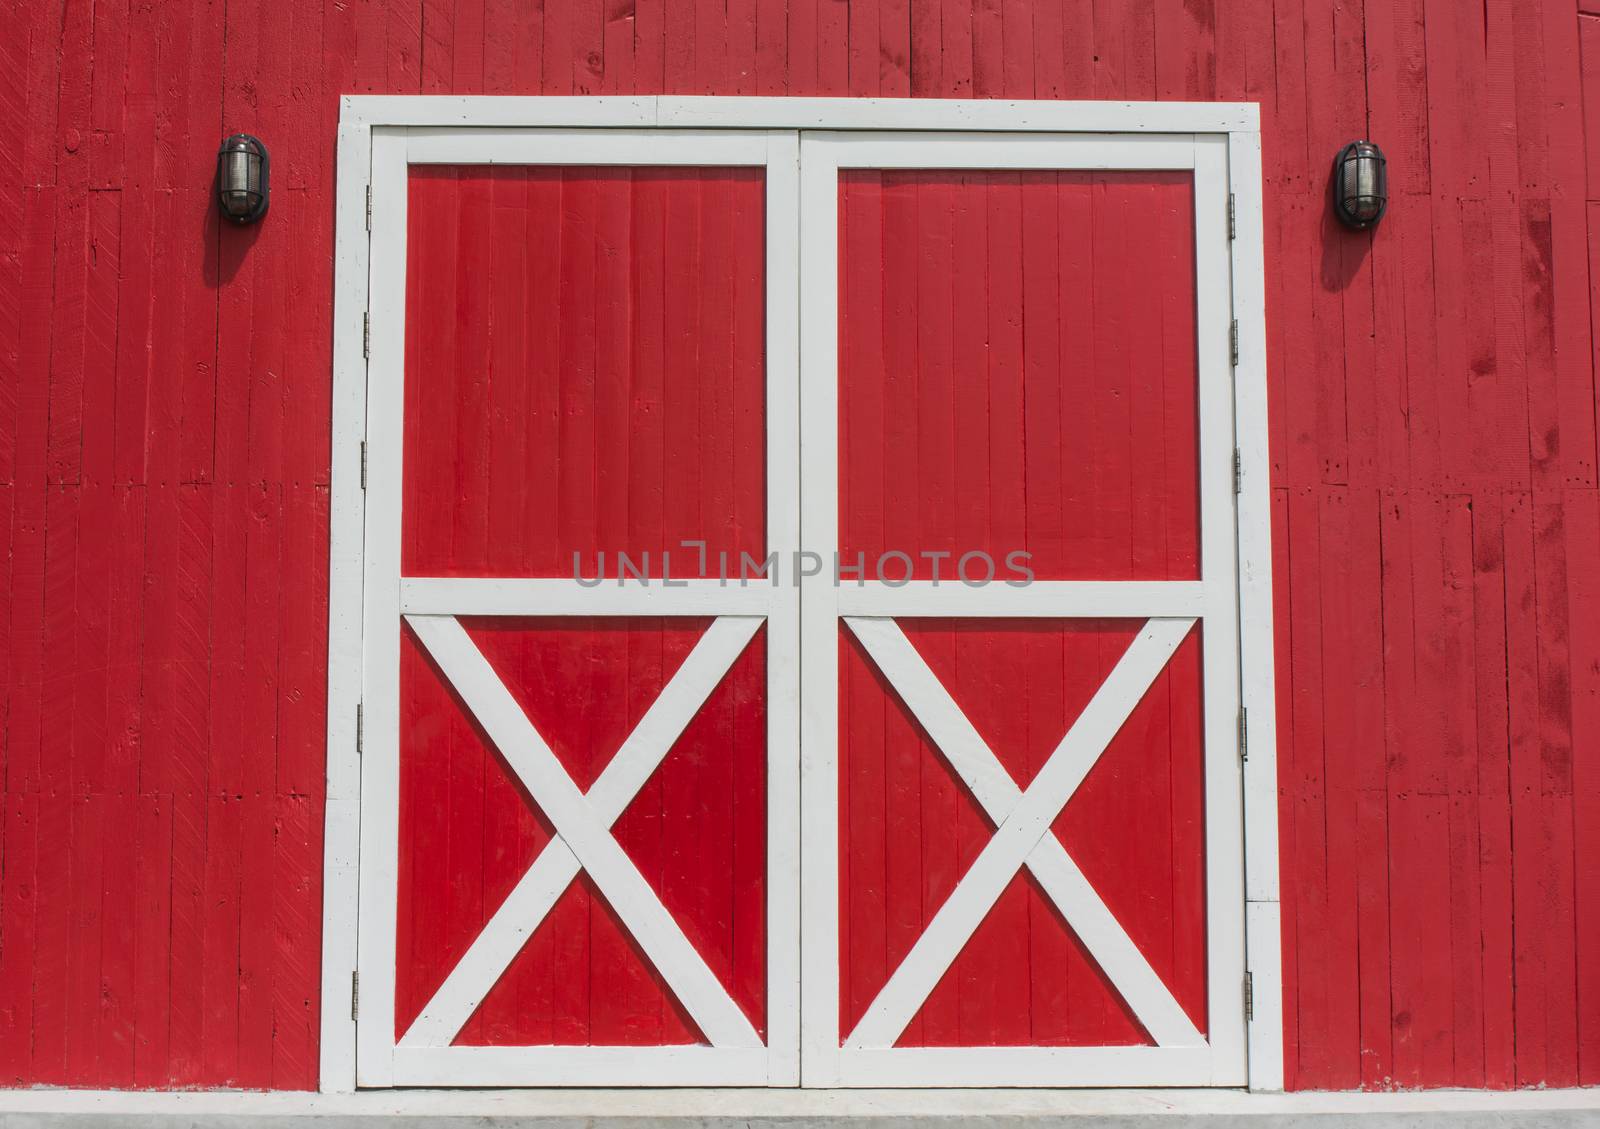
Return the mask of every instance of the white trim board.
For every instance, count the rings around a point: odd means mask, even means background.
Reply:
[[[839,551],[839,175],[842,168],[1193,169],[1194,173],[1201,548],[1200,582],[1005,586],[832,584],[825,576],[805,579],[802,598],[803,891],[802,1076],[807,1086],[1255,1085],[1277,1089],[1282,1074],[1252,1075],[1247,1057],[1245,855],[1242,782],[1236,739],[1240,695],[1234,476],[1235,425],[1230,350],[1229,174],[1226,135],[1173,135],[1152,117],[1144,134],[1105,136],[947,132],[895,133],[808,131],[801,133],[803,462],[802,544],[826,560]],[[1013,826],[1010,778],[998,779],[968,725],[939,713],[938,695],[911,685],[915,661],[887,646],[898,630],[869,630],[896,615],[986,615],[987,606],[1014,616],[1104,615],[1113,600],[1118,610],[1147,620],[1143,635],[1180,626],[1173,647],[1198,617],[1203,623],[1207,1021],[1203,1040],[1177,1007],[1164,1008],[1142,960],[1117,923],[1065,854],[1041,848],[1042,875],[1032,851],[1072,787],[1039,798],[1025,826]],[[845,620],[999,830],[959,883],[852,1032],[840,1028],[839,716],[837,635]],[[902,1027],[965,940],[966,927],[1024,858],[1076,930],[1093,929],[1096,959],[1152,1035],[1154,1046],[900,1048],[893,1045]],[[1070,733],[1056,756],[1081,764],[1099,754],[1093,739],[1069,753]],[[1123,689],[1130,711],[1148,682]],[[1019,813],[1034,800],[1032,788],[1015,806]],[[1058,768],[1053,758],[1036,784]]]
[[[1497,1091],[1325,1092],[1262,1093],[1231,1089],[957,1089],[953,1090],[655,1089],[590,1089],[541,1090],[371,1090],[349,1093],[198,1091],[0,1090],[0,1113],[198,1117],[256,1116],[374,1116],[432,1118],[494,1117],[517,1118],[729,1118],[914,1117],[939,1118],[1105,1116],[1143,1115],[1158,1120],[1177,1115],[1217,1117],[1319,1115],[1403,1117],[1418,1114],[1531,1114],[1568,1111],[1600,1115],[1600,1088]]]
[[[374,390],[363,411],[341,415],[334,445],[357,458],[335,461],[341,524],[363,530],[358,551],[335,553],[339,623],[356,622],[356,656],[330,684],[330,717],[346,719],[329,757],[359,780],[359,831],[330,823],[329,874],[359,874],[357,898],[327,905],[328,928],[340,945],[325,944],[330,1010],[322,1081],[326,1088],[405,1085],[793,1085],[798,1079],[798,712],[797,589],[776,585],[743,587],[672,581],[588,587],[574,580],[403,578],[400,552],[408,169],[438,160],[483,165],[508,154],[521,163],[764,167],[766,171],[766,349],[767,551],[791,559],[797,548],[798,479],[796,399],[798,229],[794,223],[798,138],[792,131],[544,130],[517,134],[379,126],[370,130],[370,178],[360,183],[360,235],[339,229],[369,257],[355,322],[340,325],[342,366],[335,379]],[[398,820],[398,678],[401,619],[409,624],[545,814],[556,820],[556,837],[517,886],[526,920],[506,923],[497,913],[411,1029],[394,1038]],[[768,974],[764,1041],[610,834],[611,823],[750,639],[764,626],[768,634],[767,684]],[[589,793],[578,789],[454,617],[484,613],[524,615],[686,615],[718,618]],[[587,1046],[479,1047],[450,1045],[454,1034],[580,867],[605,891],[633,937],[711,1042],[710,1046],[595,1047]],[[360,990],[347,978],[353,952]],[[364,737],[356,754],[356,716]]]
[[[652,163],[762,164],[781,174],[768,177],[768,215],[793,215],[795,227],[769,236],[768,357],[799,358],[799,139],[830,148],[838,165],[954,164],[939,142],[964,139],[975,163],[992,167],[1179,167],[1197,170],[1197,206],[1212,212],[1231,202],[1238,237],[1228,241],[1212,223],[1196,252],[1228,263],[1232,286],[1202,288],[1202,353],[1214,354],[1228,306],[1238,323],[1239,360],[1233,370],[1231,406],[1205,422],[1212,440],[1231,430],[1242,475],[1236,502],[1209,515],[1237,520],[1237,582],[1229,596],[1216,585],[1170,585],[1158,592],[1135,585],[1038,584],[1030,594],[1008,588],[848,587],[838,590],[837,615],[1073,615],[1113,605],[1128,615],[1237,617],[1238,700],[1248,709],[1250,746],[1242,794],[1227,817],[1244,826],[1244,865],[1210,872],[1219,892],[1243,882],[1243,939],[1254,980],[1255,1013],[1247,1029],[1249,1086],[1261,1091],[1282,1088],[1282,1056],[1269,471],[1266,437],[1265,331],[1259,111],[1253,103],[1164,103],[836,98],[351,96],[342,99],[338,149],[330,560],[328,778],[324,875],[321,1080],[324,1091],[351,1091],[356,1085],[356,1024],[351,1020],[360,837],[387,830],[360,825],[362,763],[355,745],[363,675],[363,596],[372,579],[366,546],[393,537],[397,513],[368,513],[360,479],[368,422],[367,365],[389,372],[398,339],[373,333],[373,361],[362,358],[362,321],[370,300],[396,301],[401,274],[371,261],[367,192],[381,170],[393,179],[409,163],[432,160],[561,162],[640,163],[610,146],[632,145]],[[761,615],[768,618],[769,658],[798,649],[799,599],[793,588],[706,590],[614,590],[594,602],[599,614]],[[456,582],[421,578],[377,593],[399,613],[555,614],[573,593],[566,584],[507,580]],[[794,373],[769,365],[769,404],[791,409],[770,436],[768,497],[774,549],[798,547],[800,416],[822,421],[824,405],[800,399]],[[818,724],[810,705],[791,698],[769,704],[771,732]],[[369,221],[374,232],[405,230],[404,196],[379,192]],[[807,502],[838,486],[834,468],[817,464],[807,442]],[[574,1061],[572,1073],[527,1078],[528,1084],[604,1084],[605,1076]],[[799,933],[799,909],[774,891],[768,928]],[[395,451],[374,442],[369,469],[373,476],[396,473]],[[772,812],[774,842],[798,835],[799,813]],[[663,1065],[660,1082],[694,1086],[714,1078]],[[769,1005],[798,1008],[799,985],[773,983]],[[1104,1085],[1110,1074],[1042,1077],[1055,1085]],[[1208,698],[1208,741],[1234,724]],[[1166,1077],[1172,1085],[1221,1081],[1181,1066]],[[917,1085],[868,1071],[848,1080],[854,1085]],[[799,779],[772,781],[797,795]],[[1203,380],[1228,379],[1224,368],[1203,373]],[[794,1085],[778,1072],[765,1084]],[[480,1068],[463,1062],[461,1082]]]
[[[349,95],[341,100],[341,123],[368,126],[517,127],[838,130],[973,130],[989,132],[1042,131],[1062,133],[1223,133],[1259,131],[1259,106],[1255,103],[1203,102],[1157,102],[680,96],[571,96]]]

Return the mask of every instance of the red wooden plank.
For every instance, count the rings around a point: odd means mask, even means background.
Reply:
[[[0,1075],[10,1087],[28,1085],[39,1077],[33,1059],[35,1029],[33,960],[37,945],[39,902],[38,866],[39,794],[15,792],[4,795],[3,860],[5,869],[0,872],[0,905],[6,920],[6,944],[0,948],[0,1013],[7,1021],[0,1025]]]
[[[788,4],[783,0],[757,0],[756,22],[755,93],[759,95],[778,95],[788,92],[787,46],[787,18]],[[644,72],[645,76],[638,88],[642,91],[651,88],[648,76],[655,72]],[[640,0],[653,4],[660,0]]]
[[[34,870],[37,887],[51,895],[38,898],[35,909],[33,963],[31,974],[32,1002],[32,1076],[49,1084],[64,1085],[69,1076],[70,984],[69,953],[72,947],[75,894],[71,881],[72,856],[71,833],[74,798],[65,792],[50,792],[39,795],[37,822],[38,850]]]
[[[60,845],[67,850],[71,868],[66,959],[64,1069],[61,1079],[64,1084],[83,1086],[92,1084],[99,1079],[98,1027],[101,992],[102,919],[105,888],[104,875],[105,852],[102,834],[108,821],[104,795],[74,795],[68,804],[69,835]]]
[[[75,483],[80,482],[84,410],[84,384],[89,245],[88,193],[85,166],[78,162],[64,162],[71,173],[68,183],[59,185],[55,196],[57,211],[53,290],[50,310],[52,326],[49,373],[49,433],[47,443],[47,480],[52,483]]]
[[[282,578],[278,676],[273,685],[277,698],[276,789],[279,793],[317,800],[322,796],[325,771],[327,652],[327,560],[315,550],[326,542],[329,516],[327,487],[299,484],[287,488],[283,502],[283,559],[309,563],[306,567],[288,569]]]
[[[1515,925],[1513,936],[1515,1068],[1515,1084],[1538,1084],[1547,1077],[1549,1057],[1547,1017],[1543,1007],[1547,991],[1547,932],[1551,927],[1548,902],[1541,891],[1541,872],[1548,863],[1547,827],[1542,818],[1539,734],[1538,650],[1536,618],[1526,613],[1506,616],[1508,699],[1512,901]],[[1527,494],[1505,495],[1506,600],[1508,609],[1536,608],[1536,556],[1533,505]]]
[[[231,805],[238,828],[238,886],[239,892],[235,1006],[237,1012],[236,1031],[235,1076],[240,1086],[266,1089],[273,1084],[274,996],[274,965],[279,944],[275,911],[277,875],[275,865],[274,842],[278,814],[269,771],[266,775],[266,791],[251,787]],[[271,767],[271,757],[258,757],[266,769]]]
[[[71,792],[74,774],[73,751],[73,689],[77,642],[76,581],[81,495],[76,488],[50,486],[45,491],[42,673],[40,688],[40,756],[39,779],[41,788],[63,795]]]
[[[973,19],[973,94],[980,98],[1000,96],[1002,92],[1003,72],[1001,57],[1003,30],[1000,5],[975,3]]]
[[[1592,13],[1579,16],[1577,23],[1579,36],[1583,116],[1586,132],[1582,149],[1586,159],[1586,197],[1592,199],[1600,196],[1600,20],[1592,17],[1600,14],[1600,3],[1596,3]]]
[[[1437,675],[1437,688],[1424,692],[1425,699],[1438,703],[1438,744],[1443,754],[1445,785],[1449,796],[1450,888],[1453,990],[1454,1078],[1459,1085],[1483,1086],[1485,1057],[1480,1034],[1484,1026],[1481,946],[1460,939],[1482,936],[1481,826],[1474,759],[1477,735],[1471,722],[1475,693],[1474,629],[1471,584],[1473,561],[1471,498],[1447,496],[1442,508],[1440,629],[1422,650],[1426,668]]]
[[[1594,757],[1582,754],[1582,740],[1575,745],[1572,763],[1574,885],[1573,889],[1576,979],[1578,1085],[1587,1085],[1600,1075],[1600,1026],[1590,1020],[1600,987],[1600,937],[1595,930],[1595,913],[1600,910],[1600,771]],[[1572,729],[1574,736],[1594,732],[1600,723],[1600,498],[1589,492],[1569,491],[1565,496],[1568,614],[1570,631],[1572,684]]]
[[[94,1086],[129,1087],[135,1084],[136,940],[142,908],[137,897],[138,863],[136,844],[140,798],[130,791],[99,795],[93,835],[95,848],[103,852],[103,898],[101,918],[100,955],[95,977],[98,1014],[96,1067],[91,1080]]]
[[[1361,688],[1354,684],[1360,660],[1352,627],[1359,610],[1351,541],[1352,505],[1349,491],[1336,488],[1319,492],[1316,501],[1317,580],[1320,586],[1322,699],[1321,727],[1325,848],[1326,916],[1322,921],[1317,963],[1327,986],[1327,1003],[1320,1021],[1327,1050],[1326,1080],[1336,1089],[1354,1089],[1361,1083],[1358,900],[1357,800],[1354,774],[1339,768],[1336,751],[1360,749],[1357,727]]]
[[[1578,1084],[1580,1015],[1577,1010],[1577,962],[1574,914],[1573,731],[1568,569],[1563,501],[1558,494],[1553,500],[1536,502],[1534,510],[1538,701],[1537,742],[1539,753],[1538,790],[1542,808],[1540,824],[1545,834],[1539,886],[1548,925],[1543,939],[1546,976],[1544,1000],[1518,1001],[1543,1012],[1548,1052],[1544,1083],[1566,1088]]]
[[[319,1081],[318,1045],[320,953],[299,939],[318,935],[321,898],[322,804],[316,797],[283,794],[277,797],[272,916],[274,959],[272,970],[272,1087],[283,1089],[316,1089]]]
[[[1473,560],[1474,646],[1477,663],[1474,703],[1477,726],[1481,898],[1483,911],[1482,960],[1484,1083],[1490,1087],[1505,1088],[1515,1084],[1515,1069],[1511,827],[1509,780],[1509,747],[1506,560],[1503,504],[1499,494],[1485,493],[1473,497]]]
[[[24,334],[19,357],[21,371],[32,375],[17,391],[16,493],[12,537],[12,616],[9,630],[11,651],[7,732],[6,787],[13,792],[38,788],[42,734],[41,695],[43,673],[46,554],[45,550],[47,383],[38,376],[48,371],[49,333]],[[51,245],[54,233],[54,192],[33,190],[24,192],[21,315],[22,324],[41,327],[51,324]]]
[[[156,1087],[171,1084],[170,1049],[170,1008],[173,889],[172,885],[173,805],[168,797],[146,794],[140,796],[136,806],[136,829],[133,850],[137,860],[133,990],[134,1054],[134,1085],[141,1087]]]
[[[235,794],[222,793],[203,796],[205,842],[196,907],[200,941],[199,974],[191,990],[199,997],[201,1038],[197,1076],[237,1082],[240,1072],[240,1019],[242,914],[245,894],[242,888],[244,802]],[[269,900],[251,898],[259,904]]]

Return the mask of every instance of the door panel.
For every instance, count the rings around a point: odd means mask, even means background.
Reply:
[[[915,579],[931,580],[941,551],[947,577],[961,553],[1027,551],[1038,579],[1185,580],[1199,577],[1199,483],[1195,340],[1193,177],[1189,172],[850,170],[839,178],[840,541],[845,560],[911,550]]]
[[[794,419],[768,409],[794,396],[794,135],[547,132],[519,137],[515,165],[502,146],[472,139],[442,155],[427,131],[381,138],[375,151],[373,381],[382,394],[370,417],[365,703],[372,741],[363,763],[362,1009],[358,1073],[363,1084],[792,1084],[797,1074],[796,593],[725,589],[715,581],[723,557],[760,559],[795,544]]]
[[[811,453],[803,541],[818,552],[837,546],[843,577],[810,580],[804,592],[805,828],[807,891],[805,1081],[821,1085],[1203,1084],[1243,1079],[1242,1022],[1228,986],[1243,980],[1238,761],[1231,734],[1238,704],[1228,342],[1209,315],[1227,293],[1225,180],[1221,149],[1193,138],[1087,138],[807,134],[803,142],[805,448]]]
[[[764,555],[765,534],[764,175],[757,168],[505,167],[415,166],[409,176],[409,268],[407,278],[404,569],[410,576],[572,576],[574,553],[593,576],[598,552],[625,553],[649,575],[661,576],[662,552],[672,552],[680,578],[698,573],[700,555],[680,548],[683,541],[705,540],[710,562],[721,552]]]
[[[381,130],[375,133],[364,614],[359,1080],[362,1085],[1233,1085],[1244,1081],[1237,578],[1233,501],[1225,141],[1184,136]]]
[[[841,650],[840,777],[840,904],[841,1016],[851,1031],[993,835],[995,827],[853,633],[847,632]],[[1199,688],[1200,639],[1191,631],[1051,826],[1055,834],[1202,1034],[1206,1026],[1203,815]],[[1016,875],[894,1043],[898,1046],[1064,1046],[1149,1045],[1153,1040],[1030,872]],[[1142,627],[1141,621],[917,619],[902,624],[909,642],[1019,787],[1026,789]]]
[[[409,629],[402,650],[401,794],[396,1036],[400,1039],[554,835],[554,828],[462,707]],[[613,826],[617,840],[759,1033],[765,1027],[765,647],[756,635]],[[693,1020],[651,967],[592,881],[581,873],[561,895],[451,1043],[455,1045],[691,1045],[706,1042]],[[588,791],[709,627],[707,619],[462,619],[465,628],[580,789]]]

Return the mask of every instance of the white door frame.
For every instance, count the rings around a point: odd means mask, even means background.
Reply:
[[[774,245],[771,217],[799,203],[772,198],[792,177],[797,130],[830,131],[806,141],[840,151],[853,131],[1057,135],[1044,138],[969,138],[989,167],[1018,167],[1018,151],[1074,153],[1087,164],[1040,164],[1033,167],[1172,167],[1124,162],[1188,145],[1196,165],[1216,172],[1196,188],[1208,211],[1199,226],[1225,223],[1232,238],[1213,247],[1228,269],[1230,286],[1200,296],[1202,354],[1237,321],[1231,418],[1208,422],[1215,438],[1230,430],[1240,472],[1235,496],[1238,701],[1247,713],[1250,744],[1234,823],[1243,827],[1243,947],[1254,1007],[1243,1030],[1251,1089],[1272,1090],[1283,1086],[1270,521],[1259,113],[1255,104],[682,97],[353,96],[342,99],[338,140],[330,521],[328,757],[324,880],[321,1083],[324,1092],[396,1084],[473,1084],[475,1065],[395,1078],[393,1045],[357,1073],[357,967],[361,1011],[392,1004],[392,950],[385,975],[370,937],[357,937],[357,908],[370,859],[360,849],[395,833],[361,818],[364,771],[358,718],[379,716],[363,657],[397,645],[402,600],[423,600],[423,591],[400,592],[398,569],[398,398],[377,396],[369,422],[368,380],[394,381],[400,371],[401,323],[371,334],[371,360],[365,356],[366,316],[404,307],[404,264],[382,252],[384,232],[405,232],[404,195],[384,192],[384,184],[402,183],[407,162],[765,164],[768,168],[768,404],[796,403],[793,384],[773,388],[774,361],[799,355],[797,269],[792,249]],[[963,589],[939,593],[939,615],[1067,615],[1087,597],[1117,597],[1095,614],[1149,614],[1184,615],[1200,597],[1199,585],[1168,584],[1158,593],[1063,582],[1038,591]],[[799,993],[798,973],[786,985],[769,979],[769,1054],[721,1048],[661,1048],[660,1064],[646,1071],[661,1084],[794,1085],[776,1016]],[[807,1083],[927,1085],[944,1078],[972,1049],[932,1053],[938,1076],[852,1066],[848,1054],[819,1044],[809,1029],[804,1055]],[[770,633],[794,611],[752,589],[726,588],[727,596],[679,588],[682,614],[767,615]],[[838,614],[916,615],[922,599],[914,587],[893,593],[840,590],[837,608],[824,607],[831,629]],[[523,586],[511,605],[485,586],[466,604],[427,604],[434,613],[503,607],[534,615],[572,607],[543,586]],[[1108,1059],[1092,1076],[1047,1067],[1022,1071],[1011,1084],[1152,1084],[1148,1070],[1122,1076]],[[573,1063],[524,1074],[524,1084],[615,1083],[614,1059]],[[796,474],[800,455],[781,411],[769,440],[769,491]],[[809,539],[816,498],[836,484],[836,466],[811,463],[805,487]],[[1192,1065],[1174,1069],[1172,1084],[1238,1084],[1245,1077]],[[800,933],[796,907],[774,894],[768,933]],[[658,586],[647,601],[618,593],[613,614],[666,614]],[[504,1080],[493,1054],[483,1057],[479,1085]],[[878,138],[908,155],[933,139]],[[787,707],[769,691],[769,735]],[[999,1077],[979,1066],[965,1084],[997,1084]],[[1212,1022],[1229,995],[1212,980]],[[797,544],[775,525],[768,548]],[[1091,163],[1108,142],[1118,164]],[[705,1063],[684,1065],[683,1051],[700,1051]],[[805,223],[822,219],[813,193]],[[769,673],[782,641],[769,637]],[[818,356],[808,330],[806,371]],[[942,148],[934,167],[958,165]],[[804,410],[820,419],[813,388]],[[860,164],[884,166],[880,149]],[[393,495],[372,513],[386,482]],[[790,959],[774,950],[769,970]],[[819,732],[807,705],[806,732]],[[808,254],[823,250],[808,231]],[[1208,742],[1218,721],[1208,713]]]
[[[379,127],[372,139],[369,386],[365,436],[364,620],[359,880],[357,1075],[358,1085],[794,1085],[798,1020],[798,815],[797,590],[773,585],[724,587],[715,582],[608,581],[595,588],[572,579],[402,577],[401,510],[408,170],[421,164],[757,166],[766,170],[766,348],[767,551],[792,554],[799,530],[796,398],[797,141],[789,131],[583,130],[505,131]],[[398,815],[398,679],[402,618],[415,633],[557,832],[407,1031],[394,1038]],[[762,1040],[612,836],[609,829],[764,621],[767,628],[768,933],[766,1042]],[[586,794],[575,785],[457,620],[460,615],[539,616],[715,616],[713,624]],[[454,1046],[453,1038],[581,867],[601,889],[635,940],[707,1037],[708,1046]]]
[[[913,169],[1185,170],[1194,174],[1202,580],[1171,582],[1034,582],[1023,587],[807,578],[802,601],[803,882],[803,1080],[816,1086],[1244,1085],[1247,1081],[1243,1005],[1245,921],[1241,774],[1236,739],[1239,717],[1230,337],[1226,137],[1186,134],[1108,135],[828,132],[802,134],[802,369],[803,545],[829,560],[838,552],[839,173],[846,168]],[[998,829],[852,1031],[839,1027],[838,634],[845,623]],[[1177,647],[1198,623],[1203,623],[1208,1033],[1202,1037],[1048,828]],[[1025,865],[1152,1036],[1153,1047],[897,1047],[895,1042],[1005,886]],[[1148,620],[1141,633],[1026,792],[1020,790],[901,633],[894,617],[940,616],[1106,617],[1112,610]]]

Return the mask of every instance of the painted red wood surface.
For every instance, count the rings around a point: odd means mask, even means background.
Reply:
[[[1600,316],[1600,17],[1570,0],[1186,0],[735,0],[714,4],[385,0],[333,5],[319,0],[43,0],[0,4],[0,614],[5,716],[0,944],[0,1078],[10,1084],[314,1086],[317,1048],[334,132],[340,93],[660,93],[1259,100],[1263,110],[1280,715],[1288,1082],[1299,1088],[1600,1084],[1600,496],[1595,484],[1595,322]],[[218,231],[209,194],[216,144],[234,129],[264,136],[275,159],[272,213],[260,228]],[[1376,233],[1352,236],[1329,223],[1325,187],[1331,154],[1356,135],[1385,145],[1396,199]]]
[[[840,796],[841,914],[841,1018],[846,1033],[861,1018],[995,830],[853,637],[841,642]],[[1189,636],[1053,825],[1052,829],[1202,1033],[1206,1028],[1204,877],[1199,638]],[[898,1046],[1071,1046],[1146,1045],[1152,1041],[1029,874],[1015,877],[897,1042]],[[917,620],[902,624],[910,640],[1021,788],[1027,787],[1141,626],[1137,621],[1057,621]]]
[[[401,799],[396,1036],[402,1034],[551,836],[550,826],[409,633],[402,652]],[[618,841],[758,1030],[765,1028],[765,637],[753,641],[613,828]],[[704,1042],[697,1028],[585,875],[569,887],[455,1041],[471,1045],[649,1045]],[[469,633],[580,787],[587,790],[704,631],[708,620],[506,620],[466,621]]]
[[[857,172],[844,173],[840,189],[840,541],[844,562],[866,561],[870,577],[888,552],[909,555],[917,579],[955,579],[961,555],[988,552],[1000,577],[1012,577],[1007,556],[1021,550],[1039,579],[1178,580],[1199,578],[1199,513],[1192,176],[1166,173]],[[884,564],[888,578],[900,578],[904,564]],[[969,562],[969,575],[982,580],[981,562]]]
[[[402,572],[414,576],[526,575],[567,577],[596,575],[605,551],[604,575],[618,576],[621,551],[640,572],[661,577],[667,552],[676,578],[699,574],[701,552],[683,541],[704,541],[708,575],[717,576],[719,554],[763,560],[765,538],[764,183],[759,169],[440,168],[419,167],[410,183],[406,352],[407,381]]]
[[[438,167],[412,173],[408,217],[403,574],[573,576],[575,554],[592,577],[605,550],[607,576],[618,575],[617,551],[650,575],[663,576],[663,550],[674,554],[673,575],[695,574],[700,554],[682,541],[705,541],[711,576],[719,553],[762,559],[765,537],[764,186],[760,170]],[[405,1030],[551,836],[549,825],[409,633],[402,654],[400,865],[396,1037]],[[765,643],[751,644],[614,827],[618,841],[759,1030],[765,1002]],[[455,1041],[479,1045],[700,1043],[702,1036],[587,877],[579,876]],[[580,787],[587,790],[707,627],[708,620],[467,620],[468,631]]]
[[[961,556],[981,550],[1009,577],[1008,554],[1025,551],[1040,578],[1171,580],[1198,578],[1198,477],[1192,177],[1185,174],[858,172],[845,173],[840,188],[840,304],[841,552],[848,562],[864,555],[870,573],[889,552],[912,558],[883,566],[893,580],[911,563],[917,577],[957,584]],[[841,630],[841,1026],[852,1029],[992,834],[992,826],[852,636]],[[1191,638],[1056,822],[1056,830],[1127,929],[1204,1031],[1205,945],[1198,641]],[[899,1045],[1093,1045],[1149,1043],[1149,1038],[1029,876],[1017,876],[899,1040]],[[1021,787],[1026,787],[1133,637],[1139,623],[907,621],[904,630]]]

